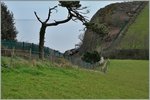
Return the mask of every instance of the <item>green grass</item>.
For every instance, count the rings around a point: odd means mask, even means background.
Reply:
[[[96,72],[88,70],[83,69],[67,68],[55,67],[51,62],[45,61],[39,61],[41,60],[36,61],[36,65],[32,65],[32,62],[24,59],[18,58],[13,59],[13,67],[9,64],[10,58],[6,57],[2,57],[2,70],[1,77],[2,75],[1,84],[1,95],[3,99],[28,99],[26,98],[35,99],[41,99],[39,98],[46,99],[46,98],[50,99],[59,98],[57,99],[63,98],[67,99],[71,98],[76,99],[76,98],[81,99],[81,98],[88,99],[92,99],[96,98],[99,99],[103,99],[107,98],[111,99],[116,98],[114,99],[120,98],[125,99],[123,98],[138,99],[136,98],[148,99],[149,95],[149,71],[148,64],[149,66],[149,61],[145,60],[111,60],[110,63],[109,68],[107,73],[105,74],[101,72],[97,71]],[[10,66],[9,67],[8,69],[6,65]]]
[[[145,7],[137,17],[134,23],[130,26],[125,34],[125,35],[121,42],[119,47],[123,49],[148,49],[149,47],[149,5],[146,5]]]

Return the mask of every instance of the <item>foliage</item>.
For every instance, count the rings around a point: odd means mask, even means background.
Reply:
[[[48,61],[44,61],[38,60],[36,66],[32,67],[32,62],[21,59],[13,59],[15,62],[15,66],[19,66],[17,67],[13,68],[6,68],[2,67],[1,69],[2,73],[1,74],[1,95],[2,99],[57,99],[93,99],[148,99],[149,97],[149,61],[147,60],[111,60],[110,65],[108,69],[108,73],[105,74],[105,75],[99,72],[82,69],[76,69],[72,68],[72,69],[56,67],[50,62]],[[8,56],[4,59],[2,56],[2,61],[4,60],[8,60],[4,62],[9,62],[9,61]]]
[[[90,29],[98,34],[102,36],[104,36],[108,34],[108,28],[105,26],[107,25],[94,23],[92,22],[87,22],[89,23],[85,23],[86,28],[89,29]]]
[[[80,1],[59,1],[60,4],[59,5],[63,7],[72,8],[77,8],[81,7]]]
[[[84,53],[83,58],[82,56],[82,60],[83,60],[92,64],[98,62],[100,59],[99,53],[96,51],[92,51],[94,52],[88,52]]]
[[[14,20],[13,15],[13,13],[9,11],[6,5],[2,2],[1,5],[1,26],[2,24],[1,29],[1,39],[4,40],[16,40],[17,33],[18,33],[16,29]]]

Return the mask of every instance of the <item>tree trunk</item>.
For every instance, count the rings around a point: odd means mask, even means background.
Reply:
[[[39,46],[39,57],[40,59],[44,59],[44,41],[45,35],[46,25],[44,24],[43,23],[40,30],[40,34],[38,35],[40,35]]]

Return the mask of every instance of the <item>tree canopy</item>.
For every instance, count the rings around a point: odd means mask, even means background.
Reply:
[[[6,5],[2,2],[1,3],[1,26],[2,24],[1,29],[1,39],[4,40],[16,40],[16,38],[18,31],[16,29],[14,20],[13,13],[9,11]]]

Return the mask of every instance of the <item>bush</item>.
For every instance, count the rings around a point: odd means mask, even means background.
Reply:
[[[90,29],[94,32],[95,32],[100,35],[103,36],[107,35],[109,31],[106,25],[105,24],[101,24],[90,22],[89,23],[85,23],[86,28],[89,29]]]
[[[84,53],[83,57],[82,58],[83,61],[93,64],[99,61],[100,59],[99,53],[96,51],[92,51],[94,52],[88,52]]]

